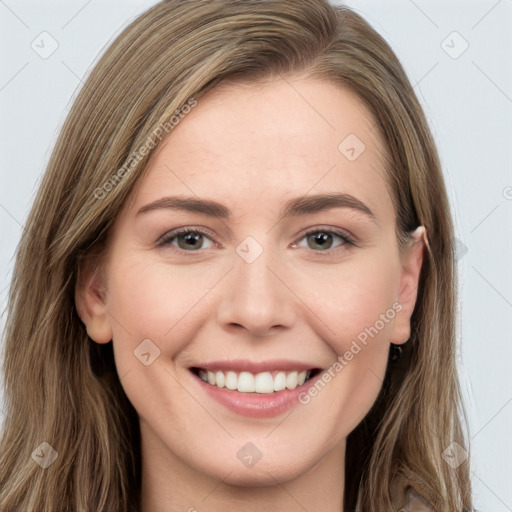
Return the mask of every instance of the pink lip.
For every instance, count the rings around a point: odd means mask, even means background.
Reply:
[[[203,381],[202,379],[192,372],[190,372],[201,387],[209,396],[231,411],[243,416],[255,418],[267,418],[276,416],[283,413],[295,405],[300,403],[298,398],[301,393],[307,393],[308,389],[314,385],[318,378],[322,377],[322,372],[307,381],[302,385],[292,390],[285,390],[270,394],[248,393],[243,393],[225,388],[220,388]]]
[[[226,360],[224,361],[215,361],[194,366],[194,367],[213,371],[233,371],[237,372],[246,371],[256,374],[261,372],[281,370],[286,371],[298,371],[318,369],[319,367],[306,363],[288,360],[274,360],[255,362],[257,361],[243,360]]]

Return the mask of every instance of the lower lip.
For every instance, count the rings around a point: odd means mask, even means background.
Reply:
[[[270,394],[250,393],[244,393],[215,386],[204,381],[198,376],[192,372],[190,372],[209,396],[233,412],[243,416],[258,418],[265,418],[274,417],[287,411],[295,405],[299,404],[298,396],[302,393],[307,393],[310,387],[314,386],[316,380],[322,376],[322,372],[307,381],[302,385],[292,390],[284,390]]]

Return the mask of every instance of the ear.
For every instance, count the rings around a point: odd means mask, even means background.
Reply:
[[[397,302],[401,305],[401,309],[396,313],[392,333],[389,341],[394,344],[403,344],[409,340],[411,331],[410,325],[410,321],[416,302],[420,273],[424,256],[425,247],[428,247],[428,240],[425,227],[420,225],[412,234],[412,240],[408,242],[408,246],[405,248],[401,258],[402,265],[398,297]]]
[[[92,266],[87,260],[79,269],[78,276],[75,288],[75,302],[78,313],[82,321],[85,325],[89,337],[98,343],[105,344],[112,340],[112,331],[105,305],[106,292],[106,288],[101,270]]]

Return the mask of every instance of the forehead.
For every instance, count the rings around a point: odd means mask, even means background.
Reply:
[[[359,199],[371,203],[381,215],[392,214],[392,206],[385,180],[384,160],[386,150],[374,118],[359,97],[349,90],[334,83],[308,78],[282,78],[253,84],[241,83],[224,83],[202,97],[195,108],[181,120],[153,154],[134,201],[136,207],[167,194],[205,197],[223,201],[231,209],[241,206],[256,208],[260,205],[272,207],[286,199],[311,193],[339,192],[357,195]]]

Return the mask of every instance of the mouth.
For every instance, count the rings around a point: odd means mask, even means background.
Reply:
[[[194,374],[212,387],[223,388],[241,393],[252,394],[272,394],[287,390],[293,390],[302,385],[319,374],[323,369],[317,368],[291,370],[279,370],[265,371],[254,373],[248,371],[222,370],[218,369],[214,371],[206,368],[192,367],[188,369]]]

